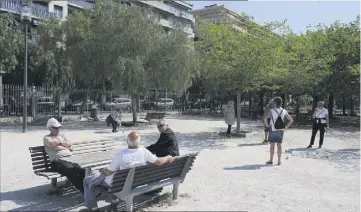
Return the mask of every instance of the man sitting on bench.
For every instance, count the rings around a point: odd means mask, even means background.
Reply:
[[[127,140],[128,148],[120,152],[116,155],[108,166],[108,167],[103,169],[100,173],[88,176],[84,180],[84,196],[85,206],[90,210],[96,211],[98,208],[96,197],[97,193],[97,187],[100,186],[108,188],[111,183],[114,172],[122,167],[127,166],[138,164],[144,164],[148,162],[160,166],[168,163],[172,163],[175,159],[171,156],[168,156],[159,158],[152,154],[150,151],[143,147],[140,147],[141,139],[139,132],[132,131],[128,136]],[[101,176],[105,176],[103,175],[107,176],[103,180]],[[95,182],[100,181],[101,182]]]
[[[169,128],[168,123],[164,120],[159,120],[157,123],[157,128],[160,133],[160,136],[157,142],[147,147],[147,149],[158,157],[163,157],[168,155],[175,156],[179,156],[179,149],[177,140],[175,135],[173,131]]]
[[[62,157],[66,157],[71,155],[72,148],[72,144],[64,135],[60,134],[60,127],[62,126],[54,117],[48,120],[47,125],[46,125],[50,132],[50,134],[45,136],[43,140],[45,151],[48,154],[52,171],[57,172],[62,175],[67,177],[68,180],[80,191],[84,194],[83,181],[85,174],[85,170],[79,167],[78,165],[65,162],[57,159]]]

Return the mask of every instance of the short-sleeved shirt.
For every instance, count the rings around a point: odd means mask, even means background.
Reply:
[[[137,164],[144,164],[148,162],[150,163],[154,163],[157,159],[157,157],[150,152],[150,151],[143,147],[140,147],[136,149],[126,149],[120,152],[116,155],[108,166],[107,169],[113,171],[113,172],[125,166],[129,166]],[[105,177],[105,182],[110,186],[111,182],[113,175],[112,175]]]
[[[70,156],[71,154],[70,150],[55,150],[51,148],[48,146],[49,142],[63,142],[67,141],[67,139],[64,135],[60,135],[56,136],[47,135],[43,137],[43,142],[45,150],[49,157],[49,160],[52,161],[59,158],[67,156]]]
[[[271,116],[271,120],[270,124],[271,122],[272,131],[282,131],[285,129],[275,129],[274,124],[279,116],[281,117],[284,122],[284,118],[288,113],[285,109],[281,108],[273,108],[270,110]]]
[[[316,109],[316,111],[315,118],[317,119],[321,119],[321,123],[324,124],[326,123],[326,120],[325,119],[328,114],[328,110],[325,108],[321,109]]]

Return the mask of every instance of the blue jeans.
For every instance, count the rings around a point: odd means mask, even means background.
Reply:
[[[90,188],[89,183],[96,177],[95,175],[91,175],[86,177],[85,177],[83,182],[84,190],[84,199],[85,205],[88,209],[92,209],[94,210],[98,208],[96,196],[99,192],[101,192],[110,187],[109,186],[104,180],[99,186],[98,186],[94,188]]]

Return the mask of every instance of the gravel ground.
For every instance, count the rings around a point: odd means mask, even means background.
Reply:
[[[191,211],[202,210],[223,211],[227,210],[238,211],[328,211],[332,212],[337,211],[354,212],[360,210],[360,134],[359,129],[330,130],[326,135],[323,149],[316,149],[306,150],[310,136],[310,130],[303,130],[291,129],[285,132],[283,162],[283,166],[265,166],[264,162],[268,159],[269,150],[267,145],[260,145],[263,135],[261,123],[246,121],[242,123],[242,130],[250,131],[245,138],[223,138],[218,135],[219,131],[224,131],[226,126],[221,120],[206,118],[196,118],[188,116],[170,116],[168,120],[172,129],[177,133],[182,154],[194,151],[200,151],[193,168],[179,188],[180,195],[179,199],[171,204],[167,199],[161,200],[156,204],[149,204],[141,209],[145,211]],[[21,127],[2,127],[0,134],[1,144],[1,212],[10,210],[17,211],[76,211],[84,207],[82,203],[82,195],[76,192],[60,196],[46,195],[50,188],[49,181],[33,174],[28,147],[42,144],[42,138],[47,132],[45,127],[29,127],[29,133],[21,134]],[[105,139],[118,141],[120,145],[125,147],[125,138],[128,133],[135,128],[126,128],[118,133],[114,133],[101,122],[81,122],[79,123],[65,123],[63,132],[74,142]],[[144,145],[155,142],[159,134],[154,126],[146,125],[137,128],[141,132]],[[164,189],[164,193],[172,191],[170,187]],[[107,203],[101,200],[101,207]]]

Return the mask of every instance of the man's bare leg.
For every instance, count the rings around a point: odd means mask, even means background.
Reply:
[[[266,164],[272,164],[273,162],[274,150],[275,144],[276,143],[272,142],[270,144],[270,159],[267,163],[266,161]]]
[[[281,161],[282,149],[282,144],[281,143],[277,143],[277,147],[278,161],[278,165],[281,165]]]

